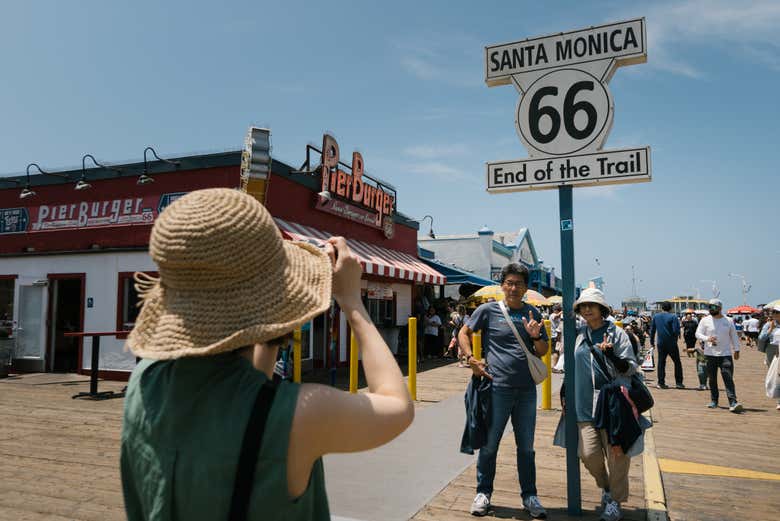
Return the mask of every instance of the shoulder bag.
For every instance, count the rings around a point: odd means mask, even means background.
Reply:
[[[528,349],[525,343],[515,327],[509,315],[505,304],[503,301],[499,301],[499,306],[510,328],[514,334],[519,344],[525,353],[530,373],[532,378],[537,385],[541,383],[548,377],[548,369],[546,363]]]
[[[654,404],[654,400],[649,390],[642,379],[638,374],[634,373],[629,377],[628,394],[640,414],[650,409]],[[606,365],[605,355],[598,353],[590,339],[588,334],[584,334],[584,338],[590,349],[594,360],[596,360],[604,374],[609,377],[613,374]]]

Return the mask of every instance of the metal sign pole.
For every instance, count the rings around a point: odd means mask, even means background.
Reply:
[[[575,406],[575,364],[574,355],[576,328],[573,306],[575,289],[573,229],[573,186],[559,186],[559,200],[561,255],[563,294],[564,355],[565,415],[565,428],[566,450],[568,515],[581,515],[581,493],[578,451],[578,433]]]

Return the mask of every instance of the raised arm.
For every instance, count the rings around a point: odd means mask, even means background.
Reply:
[[[414,408],[399,367],[385,342],[371,321],[360,297],[360,264],[352,254],[343,238],[331,238],[328,251],[335,262],[333,294],[351,327],[362,355],[363,366],[368,386],[368,393],[352,394],[326,386],[314,384],[304,384],[299,393],[288,452],[288,484],[291,493],[300,492],[295,485],[303,483],[304,489],[313,463],[324,454],[367,450],[384,444],[396,437],[408,427],[414,418]]]

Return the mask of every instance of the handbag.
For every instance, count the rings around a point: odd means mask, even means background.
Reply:
[[[537,384],[542,383],[548,376],[548,368],[544,361],[542,360],[528,349],[509,316],[505,303],[503,301],[499,301],[499,306],[505,318],[521,347],[525,353],[528,364],[529,371],[533,380]]]
[[[780,398],[780,358],[776,355],[773,359],[770,365],[765,380],[767,398]]]
[[[636,372],[630,376],[627,387],[629,396],[640,414],[652,408],[654,404],[654,400],[649,390],[640,376]],[[609,376],[613,373],[607,368],[604,356],[599,354],[596,350],[587,334],[585,334],[585,340],[588,345],[595,360],[596,360],[604,374]]]

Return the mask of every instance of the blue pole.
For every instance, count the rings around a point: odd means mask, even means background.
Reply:
[[[573,229],[573,201],[572,186],[559,186],[559,207],[561,231],[560,237],[561,243],[563,298],[564,352],[565,416],[566,459],[567,467],[567,488],[568,514],[578,516],[582,514],[581,505],[581,492],[578,453],[578,433],[575,409],[575,365],[574,355],[576,328],[573,306],[575,290]]]

